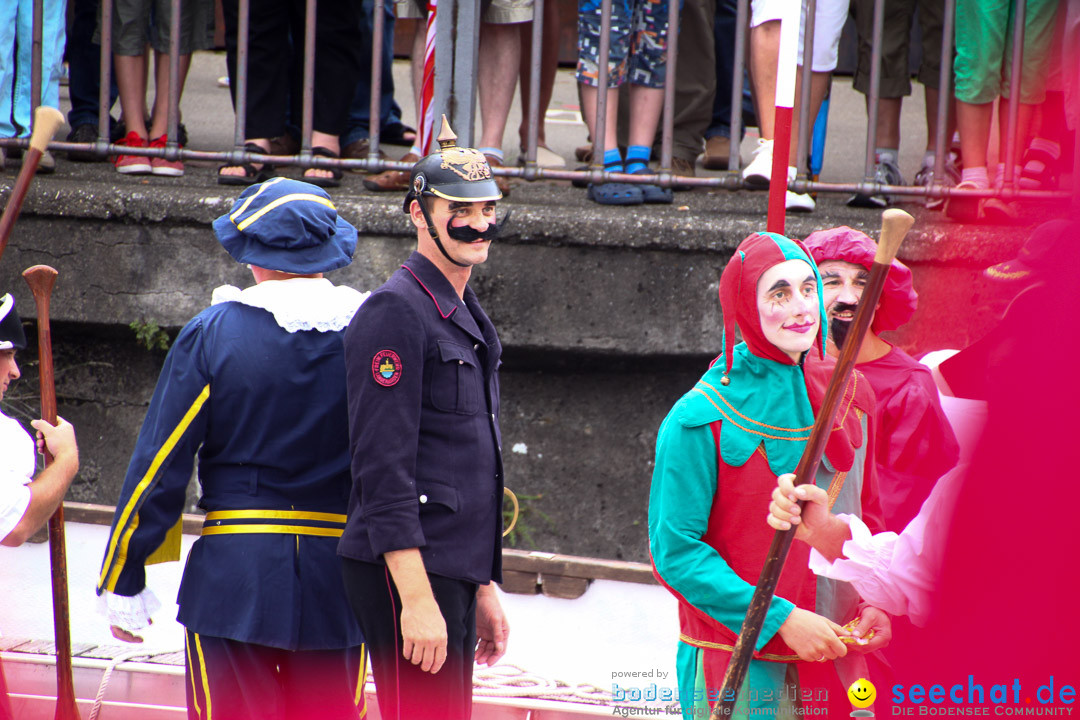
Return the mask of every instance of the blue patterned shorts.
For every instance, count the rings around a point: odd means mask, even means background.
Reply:
[[[612,5],[610,57],[608,64],[608,88],[617,87],[628,81],[632,84],[653,88],[664,88],[666,76],[669,0],[613,0]],[[579,57],[576,75],[578,82],[593,87],[598,86],[599,50],[601,19],[601,0],[579,0]]]

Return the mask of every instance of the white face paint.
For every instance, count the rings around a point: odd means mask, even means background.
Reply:
[[[813,269],[804,260],[794,259],[782,262],[766,270],[758,280],[757,289],[757,304],[762,331],[765,338],[797,363],[801,354],[811,348],[817,338],[820,320],[816,278]]]

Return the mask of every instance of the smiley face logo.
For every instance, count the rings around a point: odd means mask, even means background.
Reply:
[[[876,696],[876,690],[873,684],[867,679],[860,678],[849,687],[847,693],[850,701],[852,705],[858,708],[866,708],[872,705]]]

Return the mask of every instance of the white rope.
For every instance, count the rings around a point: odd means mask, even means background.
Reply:
[[[122,653],[111,660],[104,672],[88,720],[96,720],[99,714],[107,687],[114,671],[120,664],[129,660],[140,657],[148,657],[162,653],[158,652],[148,652],[144,649],[133,650]]]
[[[473,673],[474,695],[491,697],[514,698],[530,698],[603,705],[610,704],[613,700],[611,693],[586,683],[572,685],[560,680],[550,680],[513,665],[506,664]]]

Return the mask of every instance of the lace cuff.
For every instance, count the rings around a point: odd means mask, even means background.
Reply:
[[[107,618],[110,625],[119,627],[128,632],[134,632],[150,626],[151,615],[159,609],[161,605],[155,594],[147,587],[135,596],[125,596],[105,591],[99,598],[99,609]]]

